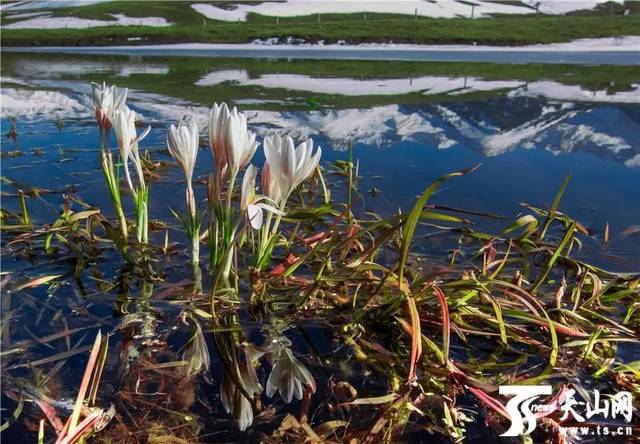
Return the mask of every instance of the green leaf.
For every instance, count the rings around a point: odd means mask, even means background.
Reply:
[[[565,178],[549,210],[548,217],[546,221],[543,229],[540,235],[540,239],[543,239],[545,235],[548,228],[552,222],[555,216],[555,214],[559,206],[560,201],[565,191],[569,181],[571,178],[571,172]]]
[[[417,225],[422,214],[424,206],[435,191],[443,182],[451,178],[464,175],[475,170],[478,166],[457,172],[450,173],[435,180],[432,184],[427,187],[417,201],[407,218],[404,226],[402,240],[400,250],[400,256],[398,270],[398,280],[402,289],[405,268],[408,257],[409,251]]]

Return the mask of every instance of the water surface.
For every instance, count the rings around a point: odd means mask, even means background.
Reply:
[[[185,325],[176,321],[183,306],[170,297],[184,290],[176,284],[191,277],[184,253],[186,241],[170,209],[183,210],[183,177],[164,148],[167,127],[186,116],[195,120],[204,135],[208,109],[215,100],[235,105],[247,112],[251,129],[261,137],[275,131],[300,139],[310,137],[323,148],[323,167],[329,172],[333,160],[357,159],[360,176],[355,211],[361,215],[368,211],[389,215],[412,208],[415,199],[430,182],[445,173],[480,164],[478,171],[446,183],[432,199],[432,203],[507,217],[530,212],[521,203],[548,208],[567,173],[572,177],[559,207],[591,232],[574,256],[611,271],[640,272],[640,86],[637,66],[512,65],[334,60],[301,60],[122,55],[2,54],[2,133],[7,134],[14,117],[19,137],[2,139],[3,209],[19,212],[17,189],[41,191],[27,201],[36,224],[52,223],[60,212],[64,193],[73,193],[110,215],[111,206],[97,162],[97,130],[90,96],[90,82],[107,81],[130,89],[128,104],[152,130],[140,146],[162,165],[151,187],[151,218],[168,224],[171,245],[183,253],[178,258],[158,257],[165,279],[148,294],[115,253],[87,266],[88,272],[49,293],[40,286],[18,308],[24,316],[13,330],[14,339],[41,337],[61,329],[61,317],[90,328],[118,326],[131,313],[150,314],[161,337],[172,346],[152,356],[154,365],[173,361],[190,335]],[[292,319],[287,334],[298,357],[308,364],[321,388],[338,376],[358,388],[360,396],[380,396],[387,393],[386,379],[363,373],[352,353],[319,318],[298,323]],[[177,411],[188,410],[200,416],[200,438],[207,442],[260,439],[260,433],[274,431],[267,418],[258,419],[249,434],[238,433],[221,406],[217,390],[223,369],[212,344],[212,372],[202,384],[187,387],[197,393],[198,403],[172,405]],[[13,271],[17,277],[69,272],[73,258],[51,267],[43,258],[20,253],[3,259],[3,270]],[[139,345],[144,338],[129,336],[126,329],[112,340],[116,351],[107,366],[104,397],[116,396],[119,387],[115,377],[132,343]],[[445,241],[423,237],[414,247],[436,264],[444,264],[459,240],[455,236]],[[265,340],[264,326],[279,322],[253,309],[242,312],[239,321],[250,339],[258,344]],[[204,179],[212,168],[209,151],[202,149],[196,170],[196,192],[199,202],[205,199]],[[76,354],[58,374],[65,386],[73,386],[86,361]],[[497,439],[479,415],[469,427],[469,442],[485,443]],[[510,223],[510,219],[473,217],[474,229],[497,234]],[[12,426],[4,437],[11,440],[34,439],[34,432]],[[44,345],[29,350],[37,357],[65,351],[61,343],[54,352]],[[334,192],[344,189],[343,179],[328,173]],[[277,403],[278,414],[298,411],[299,404],[286,405]],[[453,344],[457,361],[469,359],[463,346]],[[315,424],[333,418],[329,412],[315,411]],[[416,442],[434,442],[418,433],[405,437]],[[153,241],[162,245],[165,230],[152,232]],[[265,157],[259,152],[252,162],[261,168]],[[610,238],[604,247],[604,229],[610,226]],[[77,343],[87,345],[93,336],[82,337]],[[478,411],[472,399],[460,402]],[[395,341],[378,331],[382,341]],[[169,378],[165,383],[172,387],[180,385]],[[116,283],[114,288],[104,290],[106,283]],[[20,376],[32,377],[26,367]],[[47,301],[43,309],[33,301]],[[59,395],[70,399],[74,394],[65,392]]]
[[[573,174],[563,202],[563,209],[588,227],[594,235],[579,254],[603,266],[629,271],[640,266],[640,237],[628,228],[640,223],[640,85],[636,83],[638,69],[630,66],[566,66],[375,62],[171,57],[35,55],[5,54],[2,70],[3,87],[2,130],[8,132],[8,117],[17,116],[19,141],[4,140],[3,152],[15,151],[25,155],[4,160],[3,175],[12,180],[46,188],[59,188],[73,184],[97,205],[106,198],[95,163],[96,133],[89,95],[91,81],[107,80],[130,89],[130,105],[153,130],[144,144],[148,149],[162,149],[167,126],[185,116],[195,119],[204,131],[208,107],[215,101],[226,101],[247,112],[252,129],[262,136],[275,130],[298,139],[312,137],[325,151],[325,160],[346,159],[350,147],[360,163],[361,187],[366,209],[388,213],[408,207],[428,182],[444,173],[481,163],[480,170],[453,183],[437,195],[437,203],[510,216],[523,210],[521,201],[543,207],[549,204],[566,174]],[[204,150],[196,172],[204,177],[210,167],[210,157]],[[164,192],[162,182],[154,189],[177,205],[183,196]],[[604,225],[609,224],[612,237],[606,249],[601,248]],[[34,148],[42,150],[40,158],[31,154]],[[495,221],[483,229],[499,229]],[[178,172],[171,170],[168,187]],[[168,214],[166,209],[157,209],[160,217]]]

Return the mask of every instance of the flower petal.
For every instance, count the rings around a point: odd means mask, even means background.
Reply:
[[[247,210],[248,215],[251,226],[256,230],[260,229],[262,225],[263,221],[263,213],[262,208],[258,205],[249,204]]]

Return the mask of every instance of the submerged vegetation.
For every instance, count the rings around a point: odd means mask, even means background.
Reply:
[[[34,221],[29,212],[42,190],[16,190],[20,211],[2,210],[3,256],[17,265],[2,275],[2,322],[3,434],[25,425],[42,442],[79,442],[90,437],[96,442],[226,442],[239,439],[267,442],[401,442],[429,433],[446,442],[473,438],[473,424],[491,425],[484,437],[507,430],[506,399],[498,394],[498,385],[544,383],[575,390],[584,398],[593,387],[605,392],[628,391],[640,397],[638,346],[640,275],[610,272],[573,258],[591,232],[561,209],[562,195],[571,182],[568,176],[548,209],[525,204],[512,222],[492,215],[431,204],[431,197],[443,183],[474,172],[477,166],[448,174],[427,185],[411,209],[388,218],[357,211],[359,170],[356,158],[320,164],[322,152],[310,139],[298,143],[274,132],[261,142],[266,161],[260,173],[251,162],[260,144],[241,112],[216,103],[209,114],[206,142],[194,121],[182,121],[168,129],[167,149],[184,174],[185,184],[175,183],[175,195],[185,194],[184,208],[172,208],[189,242],[173,242],[173,221],[152,219],[153,208],[167,205],[163,196],[154,195],[153,183],[164,173],[154,151],[141,152],[146,130],[138,137],[135,114],[125,106],[126,90],[95,84],[93,96],[100,133],[99,161],[114,210],[94,206],[83,198],[82,190],[66,190],[57,221]],[[560,412],[541,413],[535,438],[562,441]],[[209,145],[214,167],[206,179],[192,177],[200,148]],[[494,218],[501,228],[492,234],[473,229],[475,218]],[[450,254],[435,261],[426,255],[433,245],[445,245]],[[79,382],[69,370],[80,363],[85,375]],[[198,199],[193,186],[207,187],[207,201]],[[116,134],[119,157],[108,140],[111,126]],[[566,389],[546,402],[557,406]]]

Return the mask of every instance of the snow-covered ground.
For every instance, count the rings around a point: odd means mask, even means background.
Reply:
[[[246,4],[240,4],[233,8],[226,9],[212,4],[193,4],[192,8],[207,17],[212,19],[228,21],[245,21],[248,13],[254,13],[266,16],[277,17],[287,17],[320,14],[378,13],[389,13],[438,18],[470,17],[473,10],[473,17],[485,17],[491,14],[530,14],[535,12],[533,8],[479,0],[474,2],[476,6],[461,1],[449,0],[435,2],[423,0],[374,1],[368,0],[353,1],[347,0],[290,0],[283,2],[265,2],[254,5]]]
[[[536,3],[540,3],[539,12],[546,14],[564,14],[578,10],[592,9],[607,0],[527,0],[521,5],[503,4],[494,1],[478,0],[471,2],[452,0],[442,0],[438,1],[418,0],[409,1],[405,0],[392,1],[376,0],[362,0],[358,1],[344,0],[288,0],[283,2],[265,2],[253,5],[243,4],[221,7],[217,5],[200,3],[190,5],[196,11],[211,19],[226,21],[245,21],[248,13],[254,13],[274,17],[287,17],[321,14],[374,13],[392,13],[437,18],[473,17],[477,18],[490,16],[492,14],[535,14]]]
[[[580,10],[589,10],[593,9],[600,4],[605,2],[608,0],[524,0],[528,4],[535,9],[537,3],[540,12],[545,14],[556,15],[561,15]],[[623,0],[612,0],[616,3],[623,3]]]
[[[283,1],[266,1],[254,4],[240,2],[220,4],[202,3],[191,4],[190,7],[207,18],[224,21],[245,21],[249,12],[271,17],[286,17],[322,14],[375,13],[389,13],[438,18],[472,17],[476,18],[487,17],[493,14],[536,14],[536,4],[539,4],[539,11],[546,14],[564,14],[578,10],[592,9],[606,0],[526,0],[519,5],[486,0],[476,0],[472,2],[460,0],[399,0],[395,1],[385,0],[287,0]],[[168,26],[169,22],[159,17],[136,18],[127,17],[123,14],[113,14],[118,19],[113,21],[83,19],[72,17],[59,18],[44,14],[54,8],[79,7],[103,2],[109,0],[50,0],[46,1],[21,1],[1,6],[7,18],[24,19],[4,27],[8,29],[28,29],[85,28],[116,25]],[[34,13],[24,13],[20,11],[41,10]],[[185,3],[185,8],[190,6]],[[619,2],[623,0],[613,0]]]
[[[115,20],[105,20],[87,19],[72,17],[68,17],[40,16],[2,26],[6,29],[61,29],[65,28],[82,29],[109,26],[137,26],[166,27],[172,24],[165,19],[160,17],[131,17],[121,14],[110,14]]]

